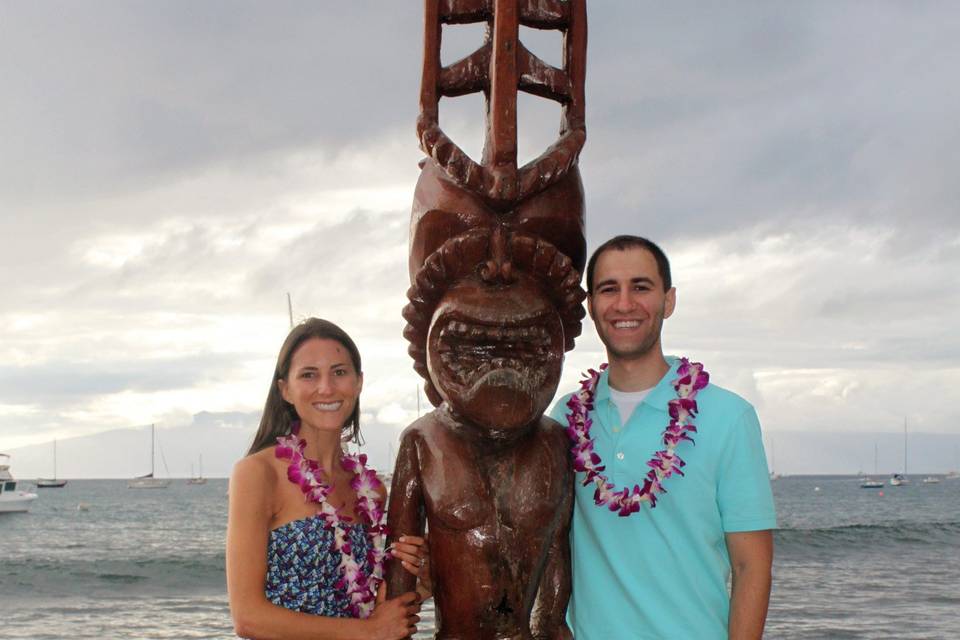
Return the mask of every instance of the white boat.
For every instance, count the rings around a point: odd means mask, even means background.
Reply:
[[[191,463],[191,477],[187,481],[187,485],[202,485],[206,484],[207,480],[202,473],[202,455],[200,455],[199,460],[199,475],[195,476],[193,474],[193,469]]]
[[[860,476],[860,488],[870,489],[881,488],[885,485],[882,481],[873,480],[872,478],[864,476],[861,471]],[[874,452],[874,474],[877,474],[878,464],[878,448],[877,443],[875,443]]]
[[[910,484],[909,479],[905,476],[896,472],[890,479],[889,482],[891,486],[902,486]]]
[[[67,484],[67,480],[57,480],[57,458],[56,439],[54,439],[53,444],[53,477],[49,479],[41,478],[37,479],[36,484],[37,488],[62,488]]]
[[[166,479],[155,478],[152,473],[150,474],[134,478],[128,481],[128,488],[133,489],[164,489],[169,487],[170,481]]]
[[[151,428],[151,455],[150,459],[151,473],[132,479],[128,483],[128,488],[135,489],[164,489],[169,487],[170,481],[167,479],[154,478],[154,463],[155,427],[152,423]]]
[[[910,484],[910,480],[907,476],[907,421],[905,417],[904,422],[904,470],[903,474],[895,473],[889,480],[891,486],[904,486]]]
[[[948,480],[956,480],[960,479],[960,472],[958,472],[954,470],[949,472],[945,475],[945,479]]]
[[[11,473],[9,464],[10,456],[7,454],[0,453],[0,458],[6,459],[0,465],[0,513],[9,512],[27,512],[31,507],[34,500],[38,497],[37,494],[24,491],[18,489],[18,483]]]
[[[933,476],[928,476],[922,479],[923,484],[933,484],[940,483],[940,478]]]

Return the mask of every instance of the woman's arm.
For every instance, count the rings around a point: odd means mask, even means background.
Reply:
[[[415,594],[409,593],[378,605],[371,617],[365,620],[325,617],[291,611],[270,602],[265,596],[266,556],[276,476],[267,462],[254,456],[248,456],[236,464],[230,483],[226,554],[227,582],[231,612],[237,636],[259,640],[323,640],[398,640],[414,633],[418,608]]]

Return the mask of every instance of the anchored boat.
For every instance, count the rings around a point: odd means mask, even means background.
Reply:
[[[10,472],[10,455],[0,453],[0,513],[7,512],[28,512],[37,496],[37,494],[20,490],[17,481]]]
[[[67,484],[67,480],[57,480],[57,457],[56,438],[53,441],[53,477],[49,479],[41,478],[37,479],[36,484],[37,488],[62,488]]]
[[[128,483],[128,488],[135,489],[164,489],[168,487],[171,482],[167,479],[154,478],[154,460],[155,456],[154,452],[155,444],[155,425],[151,424],[151,453],[150,462],[151,470],[149,474],[132,479]]]

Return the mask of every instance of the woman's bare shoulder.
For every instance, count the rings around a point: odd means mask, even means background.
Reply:
[[[258,486],[265,490],[275,487],[277,478],[277,470],[273,448],[269,447],[258,452],[245,456],[235,463],[231,478],[231,485],[237,485],[244,486],[249,485]]]
[[[378,475],[378,479],[380,480],[380,484],[376,489],[380,500],[384,502],[387,500],[388,494],[385,479],[384,477]]]

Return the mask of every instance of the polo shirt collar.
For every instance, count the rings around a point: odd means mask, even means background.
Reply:
[[[601,373],[595,394],[595,402],[605,401],[610,399],[609,374],[609,368],[605,368]]]
[[[670,368],[642,402],[644,404],[663,413],[668,413],[668,402],[674,399],[676,395],[672,382],[676,377],[680,363],[680,359],[674,356],[664,356]],[[610,399],[609,372],[608,368],[601,373],[596,392],[595,402],[599,403]]]

